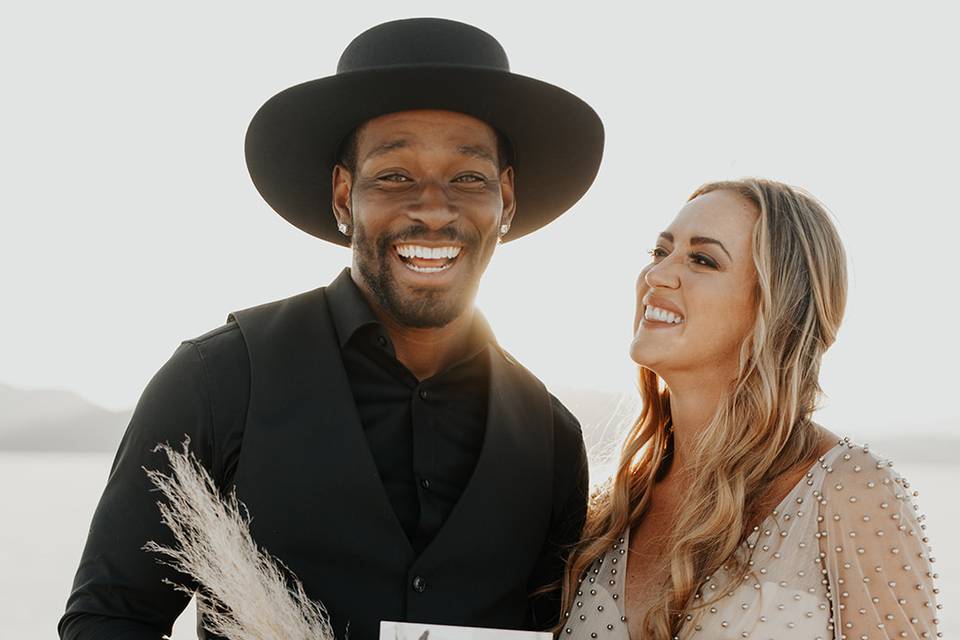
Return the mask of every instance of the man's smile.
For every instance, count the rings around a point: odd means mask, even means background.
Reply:
[[[436,246],[430,246],[425,244],[403,243],[393,246],[396,254],[407,269],[419,274],[433,274],[448,270],[455,264],[463,249],[461,245],[451,244]]]

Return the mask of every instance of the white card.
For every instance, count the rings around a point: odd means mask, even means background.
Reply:
[[[553,635],[548,632],[539,632],[445,625],[426,623],[381,621],[379,640],[553,640]]]

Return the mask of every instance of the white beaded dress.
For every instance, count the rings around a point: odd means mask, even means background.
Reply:
[[[749,562],[747,574],[732,583],[726,569],[705,578],[694,598],[694,606],[707,605],[686,616],[679,639],[734,640],[745,638],[787,640],[847,640],[901,638],[937,638],[938,609],[930,546],[908,482],[890,468],[892,463],[879,458],[867,449],[844,440],[825,454],[741,546],[738,552]],[[629,637],[623,587],[630,535],[629,530],[586,572],[559,636],[560,640],[643,640]]]

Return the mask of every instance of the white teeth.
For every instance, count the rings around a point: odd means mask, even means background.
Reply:
[[[461,251],[461,247],[457,246],[433,247],[429,247],[417,245],[399,245],[395,248],[400,256],[406,258],[437,259],[452,259],[458,256]]]
[[[667,310],[648,305],[645,307],[644,314],[644,319],[674,324],[679,324],[683,322],[683,318]]]
[[[404,266],[416,272],[421,273],[433,273],[443,271],[449,268],[453,263],[448,263],[442,266],[436,267],[420,267],[413,264],[408,263],[404,263]]]

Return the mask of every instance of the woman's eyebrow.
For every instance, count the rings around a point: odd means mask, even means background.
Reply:
[[[731,261],[733,258],[720,241],[712,238],[701,236],[695,236],[690,239],[690,245],[709,244],[714,244],[720,247]]]
[[[711,244],[715,244],[721,248],[730,260],[734,260],[722,243],[716,239],[704,236],[695,236],[690,239],[690,245]],[[672,243],[674,242],[674,236],[671,232],[661,232],[659,237],[664,239]]]

